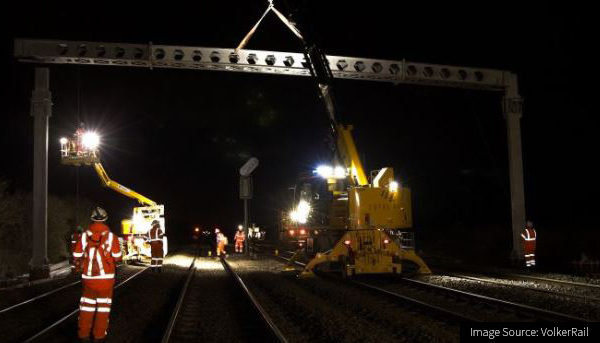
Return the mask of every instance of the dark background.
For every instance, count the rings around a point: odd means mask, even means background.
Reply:
[[[313,168],[329,156],[324,142],[327,132],[327,120],[312,81],[306,78],[217,72],[103,67],[50,66],[51,87],[54,104],[50,125],[49,192],[73,196],[75,189],[75,168],[59,165],[59,137],[73,134],[77,124],[77,81],[80,77],[81,120],[102,134],[102,160],[111,178],[166,206],[168,231],[187,237],[193,225],[209,228],[220,226],[231,233],[243,219],[243,204],[238,198],[238,168],[252,155],[261,161],[255,173],[255,198],[251,202],[251,221],[267,229],[271,238],[276,234],[279,211],[286,209],[291,187],[299,173]],[[535,222],[540,238],[540,255],[568,261],[582,251],[597,255],[599,244],[597,217],[599,211],[598,124],[591,112],[598,87],[592,86],[597,38],[592,9],[581,6],[515,2],[455,3],[403,2],[393,6],[389,2],[309,1],[310,16],[322,48],[327,54],[394,59],[504,69],[518,73],[524,104],[522,127],[527,216]],[[345,121],[355,125],[355,138],[367,170],[393,166],[400,182],[412,188],[414,221],[421,246],[445,254],[506,257],[510,248],[510,196],[508,184],[506,129],[500,106],[500,95],[486,92],[337,80],[335,94]],[[14,37],[228,47],[234,48],[263,13],[267,1],[231,2],[150,4],[134,8],[103,6],[93,3],[64,7],[28,3],[3,11],[2,29],[2,116],[0,138],[3,154],[0,177],[13,181],[13,188],[32,189],[32,119],[29,114],[34,65],[18,63],[11,55]],[[80,168],[80,193],[108,209],[112,228],[118,228],[120,218],[128,217],[135,202],[101,187],[92,168]],[[301,51],[298,41],[271,13],[265,20],[246,48],[285,51]],[[298,3],[294,1],[274,3],[284,14]]]

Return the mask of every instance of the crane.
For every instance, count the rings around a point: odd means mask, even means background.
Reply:
[[[82,166],[82,165],[93,166],[103,186],[111,189],[127,197],[137,200],[141,206],[133,207],[133,214],[131,219],[122,219],[121,224],[122,234],[127,237],[128,249],[125,260],[142,257],[147,258],[151,256],[149,247],[145,242],[146,235],[151,227],[152,221],[157,220],[159,221],[163,230],[165,230],[164,205],[159,204],[145,196],[111,179],[101,163],[99,147],[100,139],[97,133],[92,131],[85,131],[81,126],[76,132],[71,139],[64,137],[60,139],[61,149],[61,163],[65,165]],[[166,239],[163,245],[165,256],[167,252]]]
[[[395,181],[392,167],[384,167],[374,173],[375,177],[369,180],[365,171],[352,135],[353,126],[340,122],[333,90],[333,75],[326,56],[319,48],[308,21],[300,7],[292,21],[285,19],[286,25],[293,26],[293,31],[300,40],[304,51],[304,63],[316,83],[319,96],[322,100],[330,122],[332,139],[335,144],[332,166],[322,166],[315,171],[327,180],[328,190],[332,195],[327,197],[329,213],[337,212],[337,218],[330,214],[325,226],[318,226],[318,231],[306,226],[296,232],[316,236],[325,232],[338,241],[331,246],[326,246],[323,252],[317,252],[316,256],[306,265],[300,276],[314,276],[314,271],[322,267],[327,270],[339,269],[345,277],[361,274],[414,272],[426,274],[431,272],[423,260],[417,255],[412,247],[402,247],[399,241],[393,240],[389,234],[412,228],[412,221],[410,189]],[[292,221],[306,223],[311,209],[310,199],[301,199],[295,211],[290,214]],[[305,23],[302,30],[297,27],[300,23]]]

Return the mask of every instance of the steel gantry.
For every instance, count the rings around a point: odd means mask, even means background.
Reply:
[[[14,44],[14,55],[19,61],[41,64],[63,64],[131,67],[148,68],[165,68],[256,73],[295,76],[312,76],[303,53],[225,48],[161,45],[151,43],[141,44],[29,39],[15,39]],[[326,55],[327,60],[334,78],[432,86],[485,90],[503,93],[502,107],[507,123],[508,150],[510,177],[513,242],[513,256],[519,256],[520,248],[520,233],[526,222],[524,199],[520,119],[522,115],[522,99],[518,93],[517,75],[509,71],[494,69],[465,67],[398,60],[392,60]],[[47,128],[36,127],[36,139],[45,134],[47,139]],[[39,108],[37,97],[32,97],[32,108]],[[47,151],[45,157],[36,150],[35,159],[47,159]],[[46,68],[37,68],[36,72],[48,73]],[[45,230],[45,226],[38,225],[34,230]],[[34,213],[34,217],[46,217],[41,213]],[[41,196],[33,202],[44,201]],[[34,206],[34,210],[40,206]]]

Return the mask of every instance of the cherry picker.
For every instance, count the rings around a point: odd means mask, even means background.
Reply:
[[[61,163],[65,165],[81,166],[84,165],[93,167],[104,186],[109,188],[123,195],[136,200],[143,206],[133,207],[133,214],[131,219],[122,219],[121,224],[122,235],[127,239],[127,250],[124,256],[124,260],[128,261],[135,260],[149,259],[151,255],[150,251],[150,247],[146,242],[146,237],[151,227],[152,221],[157,220],[159,221],[163,230],[165,230],[164,205],[159,204],[143,195],[111,179],[104,168],[101,162],[99,149],[100,143],[100,137],[95,131],[85,131],[82,124],[77,130],[71,139],[64,137],[60,139],[61,149]],[[165,256],[167,252],[166,235],[163,244]]]

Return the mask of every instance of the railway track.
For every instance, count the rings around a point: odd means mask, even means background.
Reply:
[[[14,310],[23,307],[23,306],[32,304],[40,300],[57,293],[68,289],[81,283],[81,280],[74,281],[51,290],[27,299],[6,307],[0,310],[0,315],[7,313],[9,313]],[[117,269],[119,269],[123,266],[118,264]]]
[[[410,305],[421,309],[431,313],[433,312],[437,317],[443,317],[452,322],[470,322],[477,321],[475,318],[462,314],[458,312],[446,309],[442,307],[419,300],[405,295],[389,291],[375,285],[354,280],[345,280],[342,282],[347,282],[373,292],[401,302],[406,305]],[[293,261],[294,264],[301,267],[305,267],[305,263],[297,261]],[[281,256],[276,256],[289,262],[291,259]],[[290,254],[294,253],[290,251],[282,251],[283,253]]]
[[[560,285],[565,285],[571,287],[577,287],[594,290],[596,291],[600,291],[600,285],[594,284],[571,281],[552,278],[543,277],[531,275],[522,274],[514,273],[498,273],[498,275],[503,276],[509,278],[520,280],[527,280],[540,281],[553,284]]]
[[[537,307],[486,296],[479,294],[442,286],[432,284],[427,282],[406,278],[402,278],[402,283],[407,283],[414,287],[427,290],[428,293],[443,293],[452,298],[466,301],[474,305],[478,303],[488,305],[486,307],[498,312],[503,311],[513,313],[517,316],[529,321],[580,322],[590,322],[590,320],[583,318],[570,315]]]
[[[40,330],[35,334],[24,340],[23,343],[33,342],[42,336],[49,331],[58,326],[69,319],[73,317],[79,312],[79,308],[77,308],[44,328]],[[141,274],[148,269],[147,267],[140,270],[131,276],[120,282],[114,287],[115,290],[126,284],[137,277]]]
[[[525,320],[538,321],[585,322],[590,322],[591,320],[537,307],[486,296],[475,293],[437,285],[408,278],[398,278],[403,283],[409,285],[413,288],[419,288],[429,293],[444,293],[443,298],[454,299],[461,301],[465,301],[475,306],[483,304],[486,309],[494,311],[499,311],[512,313],[516,316]],[[464,321],[482,321],[477,317],[447,308],[422,299],[388,289],[374,283],[354,280],[346,280],[344,281],[395,299],[401,301],[408,302],[429,312],[433,312],[447,317],[453,320]],[[305,266],[303,262],[294,261],[295,264],[301,267]],[[290,259],[280,255],[278,257],[289,262]],[[294,252],[285,251],[280,252],[288,255]]]
[[[587,283],[541,276],[533,274],[528,274],[498,270],[485,270],[474,268],[440,265],[431,266],[436,272],[447,273],[447,272],[454,273],[473,273],[503,279],[540,282],[560,286],[566,286],[574,288],[586,289],[592,291],[600,291],[600,284]]]
[[[501,279],[481,277],[454,273],[446,273],[446,275],[458,278],[486,283],[489,283],[501,286],[522,289],[535,292],[553,295],[555,296],[573,298],[582,300],[586,302],[600,302],[600,297],[589,296],[552,290],[517,284],[507,284],[506,281],[521,280],[535,280],[540,278],[521,278],[519,276],[509,279]],[[573,282],[560,282],[559,285],[573,286]],[[553,283],[557,280],[553,280],[549,283]],[[577,285],[580,283],[574,283]]]
[[[287,340],[242,280],[224,259],[217,263],[212,259],[202,259],[201,263],[206,267],[191,266],[185,283],[181,290],[178,301],[161,342],[168,343],[199,341],[232,341],[259,342],[276,342],[287,343]],[[224,322],[232,323],[227,330],[219,330]],[[216,325],[220,316],[220,310],[227,313],[218,325]],[[216,318],[215,325],[211,325]]]
[[[41,294],[15,304],[4,308],[0,310],[0,315],[7,313],[13,310],[47,297],[51,295],[81,283],[81,279],[76,281],[72,282],[57,288]]]

